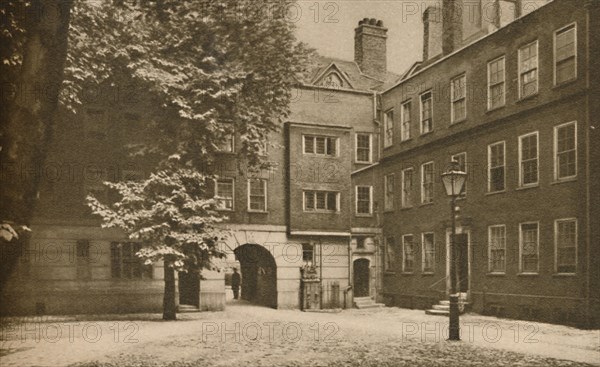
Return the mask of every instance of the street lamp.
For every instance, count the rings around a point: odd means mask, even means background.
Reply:
[[[452,160],[445,171],[441,176],[447,195],[451,197],[451,213],[452,231],[450,241],[450,245],[449,258],[451,287],[449,297],[450,306],[449,319],[449,340],[460,341],[459,312],[457,282],[456,260],[457,258],[455,241],[456,233],[456,222],[455,213],[456,209],[455,204],[456,199],[461,193],[463,189],[467,174],[461,169],[460,165],[456,160]]]

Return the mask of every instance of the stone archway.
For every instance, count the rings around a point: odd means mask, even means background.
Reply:
[[[268,307],[277,308],[277,268],[274,257],[267,249],[259,245],[253,244],[245,244],[238,247],[233,251],[240,264],[241,283],[241,298],[250,302]]]
[[[363,258],[360,259],[354,260],[353,265],[353,279],[354,297],[370,297],[370,260]]]

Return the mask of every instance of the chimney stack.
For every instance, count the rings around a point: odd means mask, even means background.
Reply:
[[[364,18],[363,20],[359,21],[358,26],[355,30],[355,55],[354,59],[363,74],[382,80],[384,80],[387,72],[387,59],[386,55],[387,51],[386,45],[387,35],[387,28],[383,27],[383,22],[380,20]]]
[[[437,56],[442,53],[442,9],[438,6],[429,6],[423,13],[424,32],[423,49],[423,61],[426,61]]]
[[[463,18],[463,0],[443,0],[442,7],[442,50],[444,55],[450,54],[461,46],[463,37],[462,38]]]

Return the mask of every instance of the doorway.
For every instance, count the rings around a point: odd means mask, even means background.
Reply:
[[[466,230],[456,234],[455,241],[456,249],[458,281],[457,288],[458,292],[461,293],[461,298],[467,298],[470,288],[471,260],[472,262],[471,254],[470,231]],[[451,231],[448,229],[446,239],[446,265],[447,287],[448,293],[450,290],[450,243]]]
[[[192,305],[199,308],[199,303],[200,281],[198,273],[186,272],[178,272],[179,282],[179,305]]]
[[[370,289],[369,285],[370,281],[370,261],[367,259],[356,259],[353,264],[353,270],[354,280],[353,284],[354,292],[354,297],[366,297],[370,296]]]

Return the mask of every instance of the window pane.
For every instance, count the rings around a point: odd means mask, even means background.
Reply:
[[[316,142],[316,153],[319,154],[325,154],[325,140],[327,140],[323,137],[317,137],[315,138]]]
[[[558,221],[556,225],[556,257],[557,265],[556,263],[557,272],[562,273],[574,273],[576,270],[576,251],[577,245],[576,220],[566,220],[564,221]]]
[[[413,235],[406,235],[408,236],[403,236],[402,240],[403,240],[402,246],[403,250],[403,271],[408,272],[412,272],[414,265],[414,250]]]
[[[412,206],[412,199],[413,173],[412,169],[403,171],[402,192],[402,202],[403,207]]]
[[[327,193],[327,208],[328,210],[337,211],[337,193],[336,193],[331,192]]]
[[[489,246],[490,251],[489,252],[490,259],[489,260],[489,270],[493,272],[505,272],[505,264],[506,234],[506,230],[504,226],[495,226],[489,228],[489,237],[490,241]]]
[[[423,254],[424,258],[423,263],[423,272],[433,272],[435,267],[435,256],[434,237],[434,233],[427,233],[423,235],[423,249],[424,253]]]
[[[556,142],[557,178],[563,178],[572,177],[577,174],[576,149],[575,124],[570,124],[556,129]]]
[[[370,162],[370,135],[363,134],[359,134],[357,137],[357,151],[356,153],[358,162]]]
[[[323,210],[326,209],[326,193],[324,192],[316,192],[316,208],[319,209]]]
[[[314,210],[315,208],[315,196],[313,192],[305,192],[305,209],[308,210]]]
[[[370,187],[362,186],[357,186],[357,214],[370,214],[371,203],[370,202]]]
[[[521,224],[521,272],[538,272],[538,224]]]
[[[314,137],[305,136],[304,139],[305,149],[305,153],[315,153],[314,148]]]
[[[250,180],[250,199],[249,206],[250,210],[265,211],[266,209],[266,181],[259,179]]]

